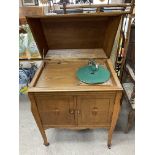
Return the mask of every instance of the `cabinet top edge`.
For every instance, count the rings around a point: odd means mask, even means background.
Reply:
[[[79,90],[75,89],[62,89],[64,88],[60,89],[56,89],[44,88],[46,87],[42,88],[36,87],[31,87],[30,89],[29,87],[28,93],[34,92],[33,93],[37,92],[37,93],[41,92],[39,93],[45,93],[43,92],[48,93],[52,93],[63,92],[61,93],[68,92],[86,92],[84,93],[90,92],[94,93],[99,92],[108,92],[119,91],[123,91],[123,88],[121,87],[111,87],[113,88],[108,87],[110,88],[106,87],[101,88],[103,89],[99,88],[94,88],[92,92],[92,89],[86,88],[88,89],[77,89]]]

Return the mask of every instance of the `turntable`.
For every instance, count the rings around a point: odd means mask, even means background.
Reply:
[[[77,74],[77,78],[81,81],[88,84],[96,84],[103,83],[109,80],[110,76],[110,72],[101,65],[98,64],[94,61],[96,60],[89,60],[88,65],[85,66],[80,68],[79,69],[76,74]]]

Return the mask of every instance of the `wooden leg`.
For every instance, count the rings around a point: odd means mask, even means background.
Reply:
[[[116,99],[115,100],[113,113],[112,118],[111,125],[108,132],[108,145],[107,143],[109,150],[111,147],[112,135],[116,125],[118,118],[120,110],[120,101],[122,94],[123,93],[119,92],[116,94]]]
[[[31,110],[34,117],[37,125],[42,136],[44,143],[45,146],[48,146],[49,144],[47,140],[46,134],[42,125],[42,124],[39,114],[37,106],[34,98],[33,94],[29,94],[31,93],[28,94],[31,101]]]
[[[44,143],[42,143],[46,146],[50,145],[49,144],[47,140],[46,134],[42,126],[42,124],[41,124],[33,110],[32,109],[32,113],[35,119],[37,125],[42,136]]]
[[[127,126],[125,130],[125,133],[128,133],[129,129],[132,127],[134,120],[134,110],[131,110],[128,115],[128,119]]]
[[[132,115],[131,124],[131,128],[133,126],[135,118],[135,110],[132,110]]]
[[[130,125],[131,113],[131,111],[129,111],[128,116],[127,122],[127,126],[125,130],[125,133],[128,133]]]

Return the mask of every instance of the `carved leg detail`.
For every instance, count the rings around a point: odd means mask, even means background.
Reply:
[[[111,124],[110,128],[108,132],[108,145],[107,143],[109,150],[111,147],[112,135],[116,125],[118,118],[120,110],[120,101],[122,93],[120,92],[119,91],[116,95],[116,99],[115,100],[113,113],[112,118]]]

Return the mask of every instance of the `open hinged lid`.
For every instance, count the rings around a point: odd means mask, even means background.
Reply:
[[[105,13],[93,14],[70,14],[64,15],[42,16],[27,16],[26,18],[31,30],[37,45],[40,53],[43,58],[46,57],[48,52],[53,53],[59,52],[58,57],[63,57],[63,53],[71,52],[70,56],[76,57],[80,56],[76,53],[84,52],[86,56],[88,52],[92,52],[97,51],[95,54],[100,58],[100,53],[104,52],[106,56],[105,58],[109,58],[111,54],[112,49],[116,34],[121,18],[123,14],[121,13]],[[95,58],[93,54],[91,56]]]

